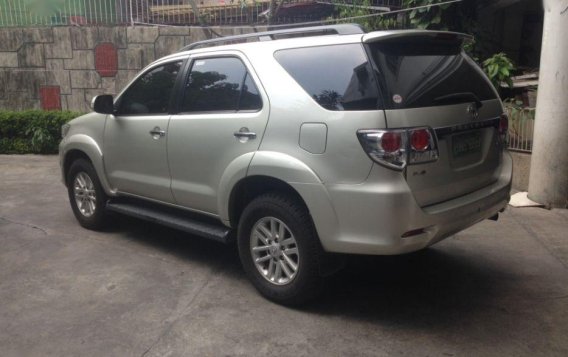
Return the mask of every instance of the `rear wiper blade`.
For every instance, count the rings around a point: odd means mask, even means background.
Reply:
[[[464,92],[462,93],[454,93],[438,97],[434,99],[434,102],[446,102],[451,101],[458,100],[462,99],[463,100],[473,101],[476,105],[477,109],[483,106],[483,104],[480,100],[474,93],[470,92]]]

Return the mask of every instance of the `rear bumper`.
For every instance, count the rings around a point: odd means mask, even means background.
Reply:
[[[419,207],[405,181],[399,173],[389,172],[385,173],[385,168],[374,167],[368,181],[359,185],[335,185],[327,186],[327,191],[334,210],[334,232],[319,226],[330,224],[329,220],[323,223],[320,217],[313,217],[325,251],[343,253],[382,255],[391,255],[407,253],[424,248],[494,215],[506,207],[510,197],[512,173],[512,161],[509,154],[505,152],[497,181],[492,184],[469,194],[441,203],[426,207]],[[423,233],[402,239],[403,233],[419,229],[424,229]]]

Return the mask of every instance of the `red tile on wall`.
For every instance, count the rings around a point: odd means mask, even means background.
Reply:
[[[61,110],[61,103],[60,86],[40,86],[40,92],[41,108],[44,110]]]
[[[95,67],[97,71],[101,77],[113,77],[116,75],[118,68],[118,63],[117,50],[115,46],[111,43],[102,43],[97,45],[95,49]]]

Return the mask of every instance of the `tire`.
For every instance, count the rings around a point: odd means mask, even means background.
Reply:
[[[247,275],[257,290],[268,299],[283,305],[300,305],[316,298],[323,288],[324,280],[320,273],[319,264],[324,253],[316,233],[312,220],[306,207],[296,199],[279,193],[270,193],[259,196],[249,203],[244,210],[239,221],[237,242],[241,262]]]
[[[108,218],[105,209],[107,197],[101,185],[95,170],[91,163],[84,159],[78,159],[72,163],[67,174],[67,186],[69,199],[71,207],[76,218],[82,227],[92,230],[102,230],[108,222]]]

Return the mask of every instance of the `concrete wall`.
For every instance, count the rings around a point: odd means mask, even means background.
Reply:
[[[85,112],[89,111],[89,104],[93,96],[105,93],[116,94],[129,82],[138,71],[156,59],[175,52],[185,45],[206,38],[205,32],[201,28],[179,27],[44,27],[40,28],[14,28],[0,29],[0,109],[20,110],[29,109],[59,109]],[[236,29],[212,28],[214,32],[224,36],[263,30],[251,28]]]
[[[513,159],[513,180],[512,185],[514,190],[521,191],[527,191],[528,189],[529,176],[530,172],[531,154],[527,153],[516,152],[510,151]]]

